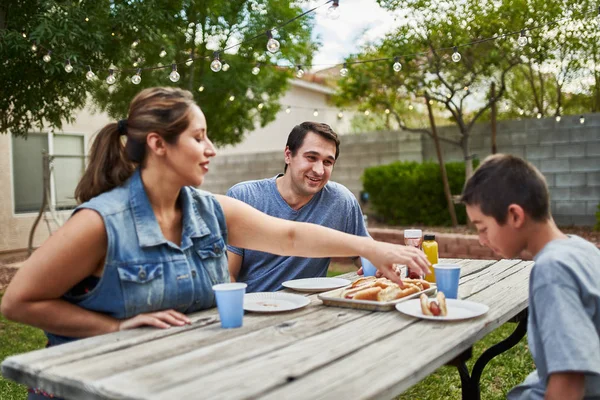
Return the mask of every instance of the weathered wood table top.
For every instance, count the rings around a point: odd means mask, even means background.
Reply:
[[[7,358],[2,364],[2,373],[7,378],[70,399],[130,399],[257,398],[279,399],[300,398],[390,398],[401,393],[465,351],[484,336],[527,308],[529,274],[534,262],[517,260],[448,260],[462,264],[459,297],[488,305],[491,309],[482,317],[458,322],[428,321],[406,316],[396,311],[376,312],[324,306],[316,295],[310,295],[311,305],[298,310],[275,314],[246,313],[242,329],[221,329],[216,308],[191,315],[192,325],[161,330],[144,328],[104,335]],[[350,279],[355,278],[355,272],[344,276]]]

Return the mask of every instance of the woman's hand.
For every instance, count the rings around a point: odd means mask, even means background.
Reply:
[[[382,242],[373,241],[374,245],[364,257],[371,261],[385,277],[401,285],[402,285],[395,264],[399,264],[406,265],[410,272],[423,276],[429,273],[430,264],[424,253],[420,250],[411,246],[406,246]]]
[[[186,324],[191,324],[191,320],[186,315],[171,309],[162,311],[150,313],[140,314],[134,317],[119,321],[118,331],[136,328],[144,326],[152,326],[164,329],[174,326],[182,326]]]

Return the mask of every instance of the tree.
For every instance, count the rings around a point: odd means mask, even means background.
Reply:
[[[441,141],[460,147],[463,153],[467,179],[472,173],[472,163],[470,151],[470,132],[476,122],[506,90],[506,81],[508,73],[521,62],[514,37],[485,41],[456,49],[461,55],[460,63],[452,61],[453,46],[491,37],[503,31],[508,33],[508,8],[492,3],[469,0],[459,4],[449,1],[441,1],[433,4],[423,1],[407,1],[412,6],[413,14],[407,22],[386,36],[381,42],[369,44],[360,53],[351,57],[347,61],[386,58],[403,55],[397,62],[401,62],[402,70],[395,72],[391,63],[365,63],[352,65],[351,74],[340,82],[340,93],[337,100],[340,105],[356,103],[361,107],[387,108],[396,119],[401,129],[431,135],[431,130],[406,125],[405,117],[425,91],[457,126],[459,131],[458,137],[440,137]],[[491,82],[496,82],[497,98],[488,98],[486,94]],[[393,9],[401,4],[393,1],[380,2]]]
[[[598,35],[595,17],[597,11],[594,4],[587,0],[579,1],[556,1],[544,2],[546,6],[536,9],[537,18],[543,15],[542,20],[559,22],[529,32],[529,44],[523,49],[522,56],[523,64],[515,68],[509,79],[509,89],[501,108],[502,118],[556,116],[567,114],[575,114],[594,110],[589,81],[595,68],[595,60],[598,56]],[[523,2],[519,5],[521,9],[527,5]]]
[[[190,0],[101,0],[94,2],[23,1],[9,0],[6,6],[6,28],[0,35],[0,59],[5,60],[0,71],[0,80],[7,83],[0,88],[0,108],[5,111],[0,118],[0,132],[24,136],[34,128],[60,128],[65,121],[71,122],[75,111],[89,102],[116,119],[126,116],[128,104],[135,94],[146,86],[174,85],[189,89],[206,114],[212,139],[218,144],[237,143],[246,131],[254,129],[255,124],[264,125],[274,119],[279,107],[277,100],[285,91],[293,70],[288,65],[309,64],[316,45],[310,38],[313,21],[309,16],[286,25],[275,35],[282,49],[274,55],[266,50],[266,30],[278,26],[301,13],[301,9],[292,0],[243,1],[235,2],[212,0],[197,2]],[[221,61],[230,65],[229,70],[215,73],[209,67],[214,51],[229,48],[220,54]],[[163,67],[142,71],[140,85],[131,84],[131,77],[141,68]],[[172,63],[178,64],[179,81],[174,83],[169,80]],[[104,81],[110,68],[115,70],[116,83],[110,86]],[[88,64],[99,79],[87,80]],[[70,59],[74,72],[65,73],[66,58]],[[40,60],[49,49],[52,60],[47,63]],[[259,75],[252,74],[252,68],[261,63]],[[33,42],[38,47],[35,52],[31,49]],[[192,65],[185,64],[192,56]],[[246,41],[241,47],[234,45]],[[163,48],[166,55],[161,57]]]

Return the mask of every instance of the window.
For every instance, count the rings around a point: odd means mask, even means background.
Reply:
[[[37,133],[30,133],[27,139],[16,137],[12,137],[12,157],[15,213],[38,212],[42,204],[44,180],[43,151],[54,156],[50,166],[50,179],[47,191],[49,205],[56,209],[70,209],[75,207],[74,190],[85,168],[84,149],[84,137],[80,135]]]

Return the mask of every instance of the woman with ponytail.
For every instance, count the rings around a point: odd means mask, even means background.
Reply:
[[[205,116],[195,103],[190,92],[174,88],[149,88],[139,93],[131,103],[127,119],[106,125],[98,134],[92,146],[88,166],[76,189],[75,196],[81,204],[74,210],[72,217],[27,260],[13,279],[2,300],[2,313],[9,319],[39,327],[45,331],[51,346],[86,337],[143,326],[165,328],[191,323],[186,314],[215,306],[212,285],[229,281],[225,244],[282,255],[309,257],[363,256],[372,261],[390,279],[399,281],[393,269],[393,263],[405,264],[420,273],[426,273],[429,264],[423,253],[413,248],[374,241],[370,238],[354,236],[312,224],[293,222],[270,217],[235,199],[198,190],[208,172],[210,160],[216,153],[208,134]]]

